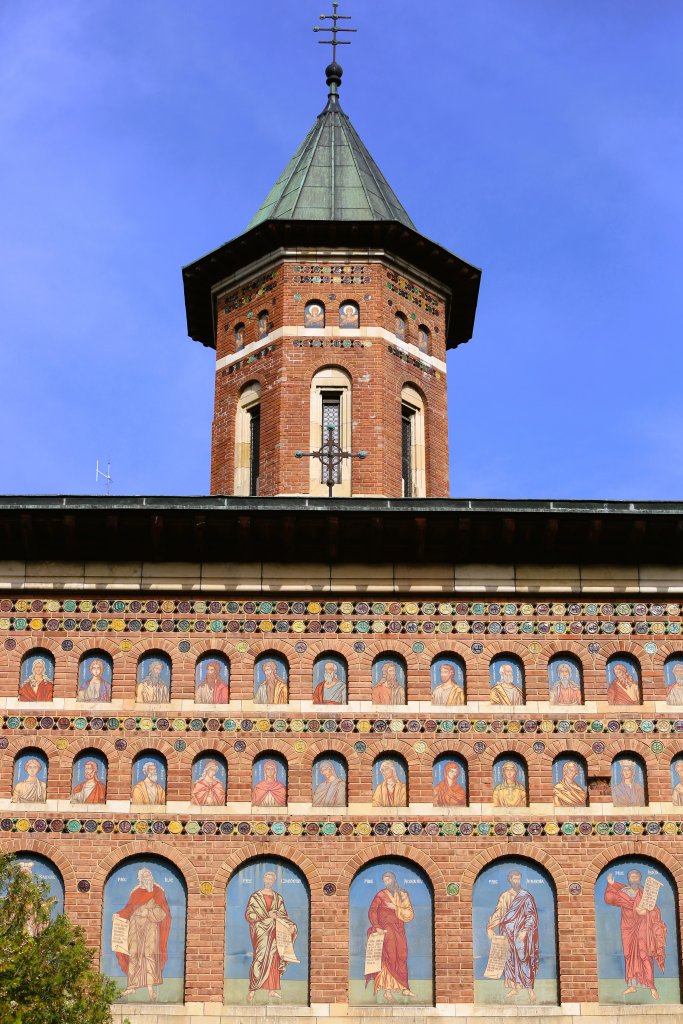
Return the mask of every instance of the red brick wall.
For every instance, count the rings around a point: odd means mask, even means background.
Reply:
[[[597,1000],[593,886],[607,862],[627,854],[650,857],[670,871],[681,894],[683,883],[683,858],[676,814],[661,810],[671,800],[669,761],[683,746],[682,734],[667,726],[679,712],[658,713],[654,702],[664,700],[663,665],[668,654],[683,652],[683,640],[657,637],[657,654],[646,653],[643,638],[600,638],[599,652],[588,652],[589,639],[486,638],[482,653],[472,652],[473,635],[457,639],[421,634],[426,650],[416,653],[408,636],[366,638],[364,652],[353,649],[359,634],[316,638],[306,635],[307,650],[296,652],[297,636],[263,636],[215,637],[190,634],[190,651],[180,654],[177,636],[86,636],[72,632],[73,650],[64,651],[62,631],[5,633],[0,649],[0,701],[5,707],[0,738],[0,850],[39,852],[55,863],[65,879],[67,912],[84,927],[93,948],[100,948],[103,883],[121,859],[139,853],[169,857],[183,873],[188,888],[187,1001],[222,1001],[225,889],[232,872],[252,856],[277,855],[295,862],[307,878],[311,893],[311,1002],[345,1002],[347,991],[348,890],[356,870],[378,856],[404,857],[425,869],[434,890],[436,1002],[464,1003],[473,1000],[471,926],[473,884],[482,867],[501,856],[527,857],[546,868],[556,886],[561,1000],[565,1002]],[[263,751],[279,751],[289,762],[289,803],[310,801],[312,762],[321,751],[339,751],[349,763],[349,801],[371,803],[371,766],[376,757],[395,750],[408,762],[410,810],[394,813],[376,809],[352,816],[343,809],[299,815],[196,808],[177,815],[184,825],[182,834],[151,835],[151,822],[168,822],[177,816],[160,808],[148,814],[79,808],[18,812],[10,802],[13,758],[26,747],[39,747],[49,758],[48,800],[69,800],[73,758],[83,749],[96,748],[109,758],[108,801],[129,799],[132,758],[141,750],[156,749],[168,762],[168,801],[189,801],[192,762],[199,752],[219,751],[228,762],[228,800],[249,802],[252,760]],[[295,707],[239,712],[234,702],[252,697],[254,659],[270,649],[288,657],[290,668],[290,703],[310,699],[313,662],[322,651],[340,652],[349,664],[349,701],[369,700],[372,661],[378,654],[394,651],[406,660],[409,701],[430,700],[429,666],[434,655],[450,651],[464,659],[469,701],[489,699],[489,661],[498,653],[516,654],[524,665],[528,706],[547,700],[547,662],[557,652],[573,653],[582,663],[585,701],[596,702],[597,711],[577,707],[571,714],[525,709],[496,709],[486,705],[474,712],[395,707],[394,713],[321,709],[314,716]],[[159,709],[172,722],[182,718],[183,728],[147,729],[134,702],[136,663],[142,652],[165,650],[173,661],[172,700],[193,700],[195,659],[208,650],[224,651],[231,661],[231,705],[214,707],[212,719],[308,720],[308,731],[227,731],[204,722],[200,731],[191,728],[192,706]],[[552,809],[552,762],[556,755],[571,751],[586,759],[590,775],[609,775],[612,757],[628,749],[644,760],[651,808],[635,812],[609,807]],[[468,764],[470,804],[491,803],[493,762],[500,753],[518,752],[528,764],[530,809],[519,817],[500,809],[482,815],[431,808],[432,764],[439,753],[458,752]],[[117,729],[77,728],[76,718],[87,714],[75,698],[79,656],[93,648],[109,651],[114,661],[114,698],[126,702],[124,711],[101,706],[95,714],[120,718]],[[22,655],[37,646],[52,650],[56,661],[54,702],[44,707],[14,706]],[[616,710],[605,703],[605,667],[610,654],[631,652],[642,666],[643,706]],[[364,731],[321,733],[311,725],[321,719],[387,720],[420,722],[420,732]],[[558,823],[626,821],[638,835],[551,834]],[[249,835],[187,835],[187,823],[245,822]],[[386,821],[421,824],[420,834],[378,837],[364,826]],[[96,821],[97,832],[50,831],[54,818]],[[277,820],[302,829],[302,836],[255,835],[253,830]],[[469,730],[445,735],[425,726],[432,719],[470,722]],[[567,733],[542,732],[540,722],[586,722]],[[540,822],[541,834],[516,836],[511,830],[512,822]],[[351,823],[352,834],[319,835],[321,823]],[[447,834],[451,823],[473,821],[473,836]],[[647,835],[642,827],[650,822],[674,826],[672,834]],[[41,729],[29,716],[52,715],[55,726]],[[656,734],[638,724],[656,720],[662,723]],[[100,831],[103,820],[116,823],[112,835]],[[133,822],[130,835],[117,830],[121,821]],[[489,835],[476,834],[479,820],[488,826]],[[506,731],[494,735],[489,727],[498,721]],[[430,821],[439,824],[436,836],[425,830]],[[602,722],[602,732],[592,733],[589,722]],[[485,722],[489,731],[473,729],[474,720]],[[608,720],[621,723],[615,733],[606,728]],[[327,882],[337,887],[331,896],[322,891]],[[459,893],[448,895],[449,883],[458,883]],[[235,750],[235,739],[245,741],[245,751]],[[367,749],[360,753],[354,745],[362,738]]]
[[[234,493],[235,418],[238,399],[247,382],[258,381],[262,390],[260,495],[265,496],[287,493],[309,493],[309,461],[294,459],[294,451],[310,448],[309,404],[311,379],[320,367],[335,365],[346,369],[352,378],[353,451],[368,450],[367,460],[353,463],[353,493],[401,496],[401,388],[410,383],[422,393],[425,403],[427,466],[427,496],[449,496],[448,471],[446,380],[442,371],[431,372],[401,359],[386,341],[363,338],[364,347],[345,348],[328,344],[322,347],[298,347],[292,343],[302,334],[279,338],[268,352],[261,352],[217,371],[212,446],[212,493]],[[423,323],[431,333],[431,354],[445,363],[444,301],[399,286],[397,272],[388,264],[366,263],[363,283],[302,283],[295,262],[280,265],[269,280],[258,288],[245,287],[217,298],[217,359],[235,352],[234,326],[241,322],[246,324],[244,345],[257,341],[257,322],[259,311],[267,308],[272,329],[303,323],[305,303],[316,298],[326,304],[327,326],[338,325],[338,306],[351,299],[359,305],[361,327],[381,327],[393,333],[396,310],[406,314],[406,342],[418,346],[418,326]]]

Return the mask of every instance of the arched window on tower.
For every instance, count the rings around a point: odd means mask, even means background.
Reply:
[[[265,338],[268,334],[270,330],[270,318],[267,310],[263,310],[259,313],[257,322],[258,334],[258,340]]]
[[[406,331],[406,318],[402,313],[398,312],[395,315],[395,319],[394,332],[397,339],[401,341],[405,341]]]
[[[261,398],[261,385],[253,380],[245,386],[241,392],[237,407],[235,445],[235,495],[259,495],[260,469]]]
[[[319,300],[315,299],[306,303],[304,314],[304,327],[308,328],[321,329],[325,327],[325,305]]]
[[[351,379],[348,373],[339,367],[331,366],[319,370],[312,379],[310,397],[310,450],[317,450],[327,439],[330,429],[334,440],[345,450],[351,450]],[[313,495],[327,495],[326,469],[318,459],[310,459],[309,493]],[[351,471],[350,460],[346,460],[334,469],[334,497],[351,495]]]
[[[430,349],[430,330],[424,325],[419,325],[418,330],[418,348],[424,353],[429,353]]]
[[[360,325],[359,307],[354,301],[343,301],[339,308],[339,325],[341,329],[348,330],[352,330],[359,329]]]
[[[234,328],[235,350],[238,351],[242,349],[244,345],[244,335],[245,327],[244,323],[237,323]]]
[[[426,463],[424,402],[417,389],[410,385],[404,385],[401,394],[401,457],[403,497],[426,497]]]

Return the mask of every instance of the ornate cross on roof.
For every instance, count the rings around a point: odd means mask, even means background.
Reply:
[[[313,32],[330,32],[332,35],[332,39],[324,40],[318,40],[319,44],[326,44],[332,46],[332,62],[336,64],[336,49],[338,45],[350,45],[350,41],[337,39],[338,33],[352,33],[358,30],[354,28],[337,27],[338,20],[351,20],[351,16],[344,16],[336,14],[339,4],[336,0],[332,3],[333,9],[333,14],[320,14],[320,20],[331,20],[333,24],[330,28],[317,26],[313,28]]]
[[[333,497],[333,486],[337,481],[337,472],[340,468],[343,460],[357,458],[361,460],[365,459],[368,454],[365,450],[355,453],[344,451],[341,446],[335,439],[335,426],[329,425],[327,429],[327,436],[323,441],[319,449],[310,452],[296,451],[294,456],[298,459],[305,457],[310,457],[320,461],[323,471],[323,482],[328,486],[328,497]]]

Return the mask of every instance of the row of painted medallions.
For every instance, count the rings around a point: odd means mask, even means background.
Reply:
[[[680,603],[642,602],[597,602],[531,602],[440,601],[401,601],[375,602],[348,600],[337,601],[299,600],[227,600],[134,598],[128,599],[18,598],[0,597],[0,615],[34,616],[64,614],[79,614],[88,616],[88,630],[93,628],[92,615],[229,615],[356,616],[409,616],[449,618],[454,615],[511,619],[531,616],[555,619],[585,617],[609,620],[613,618],[677,618],[683,614],[683,607]],[[38,621],[35,627],[60,628],[59,620]],[[14,626],[23,630],[32,620],[25,618],[26,625]],[[0,618],[0,629],[10,628],[4,622]],[[210,630],[210,623],[204,622],[203,627]]]
[[[584,807],[590,802],[611,802],[614,807],[644,807],[648,804],[646,770],[641,756],[630,752],[617,755],[612,761],[610,777],[589,778],[586,760],[573,752],[557,756],[552,765],[553,801],[556,807]],[[527,807],[529,803],[529,774],[526,760],[517,752],[501,753],[493,762],[489,798],[495,808]],[[252,762],[251,802],[254,808],[286,807],[288,802],[288,765],[284,756],[274,751],[259,754]],[[409,772],[407,762],[400,754],[389,751],[376,757],[372,767],[372,805],[379,808],[409,807]],[[310,800],[314,807],[346,807],[348,800],[348,761],[338,752],[328,752],[318,755],[312,765]],[[466,807],[469,801],[467,761],[460,753],[446,752],[438,755],[432,763],[431,794],[434,807]],[[133,759],[130,798],[134,806],[160,806],[166,804],[168,769],[166,758],[156,749],[141,751]],[[190,802],[198,806],[225,806],[228,795],[228,766],[225,758],[214,750],[198,754],[192,765]],[[26,748],[15,755],[13,769],[12,802],[44,804],[48,797],[49,757],[39,748]],[[109,762],[103,751],[92,749],[81,752],[72,763],[71,803],[79,804],[104,804],[106,799]],[[670,763],[671,799],[674,806],[683,806],[683,754],[677,754]]]
[[[406,662],[399,654],[377,656],[373,663],[369,696],[376,705],[405,705],[409,699]],[[255,659],[252,701],[266,705],[285,705],[289,699],[289,664],[280,652],[268,652]],[[347,662],[341,655],[328,651],[318,657],[314,664],[310,700],[318,705],[343,705],[348,703]],[[22,702],[44,703],[53,699],[55,660],[50,651],[35,648],[23,656],[17,694]],[[207,652],[196,661],[194,702],[201,704],[227,704],[230,699],[230,661],[223,652]],[[151,651],[140,657],[137,664],[136,700],[140,703],[158,705],[170,702],[172,669],[170,657],[162,651]],[[437,655],[432,661],[430,675],[432,705],[444,707],[463,706],[467,701],[465,665],[456,655]],[[638,660],[631,655],[618,654],[607,662],[605,691],[601,698],[613,706],[639,705],[642,701],[641,673]],[[517,657],[503,654],[493,658],[489,666],[490,688],[488,699],[494,705],[509,707],[525,705],[526,697],[523,664]],[[548,664],[548,700],[552,706],[575,706],[584,703],[582,668],[578,659],[564,653],[552,657]],[[113,663],[110,655],[102,651],[90,651],[79,662],[76,698],[89,703],[111,702],[113,689]],[[683,656],[671,655],[664,665],[664,698],[670,706],[683,706]]]
[[[354,875],[347,893],[349,928],[347,951],[337,950],[348,964],[347,982],[334,999],[356,1005],[432,1005],[434,1001],[435,946],[446,939],[435,930],[434,903],[458,892],[458,884],[449,884],[446,896],[436,891],[428,872],[410,860],[387,857],[365,863]],[[289,860],[274,856],[249,859],[230,875],[224,898],[223,1002],[233,1005],[258,1004],[308,1005],[310,996],[311,923],[326,920],[330,906],[312,900],[310,883],[300,868]],[[576,950],[559,945],[557,889],[553,877],[533,858],[509,857],[492,861],[481,870],[472,889],[472,943],[475,1004],[556,1005],[561,1000],[562,957],[574,957]],[[598,998],[603,1004],[678,1004],[680,996],[676,882],[660,862],[644,857],[616,857],[597,874],[593,889]],[[117,982],[121,1001],[135,1003],[182,1003],[184,998],[186,938],[188,923],[187,884],[180,868],[164,858],[149,856],[121,859],[105,880],[102,907],[101,970]],[[64,909],[64,881],[56,866],[44,856],[22,853],[17,857],[21,869],[46,883],[54,916]],[[323,886],[323,898],[338,896],[335,883]]]

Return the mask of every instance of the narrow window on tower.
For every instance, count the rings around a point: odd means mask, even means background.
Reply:
[[[404,497],[426,497],[426,454],[425,431],[425,407],[423,397],[413,385],[405,385],[401,392],[401,459],[402,491]]]
[[[234,494],[239,495],[258,495],[260,491],[261,388],[258,382],[252,381],[243,388],[237,406],[235,428],[235,471]]]
[[[322,409],[322,444],[326,445],[330,438],[336,445],[340,445],[341,435],[341,391],[321,391]],[[339,463],[333,467],[333,480],[336,485],[341,482],[341,471]],[[327,485],[328,479],[326,464],[321,463],[321,482]]]
[[[317,450],[325,444],[330,434],[334,442],[347,451],[352,450],[352,384],[350,375],[339,366],[328,366],[317,371],[311,381],[310,403],[309,450]],[[325,496],[328,492],[326,464],[314,459],[309,459],[308,494]],[[334,497],[346,497],[352,494],[352,466],[349,459],[333,468]]]
[[[251,407],[248,411],[250,420],[249,424],[250,432],[249,471],[249,496],[257,496],[259,492],[260,441],[261,416],[260,418],[260,403]]]
[[[402,404],[401,414],[402,418],[402,432],[401,436],[402,442],[401,448],[403,497],[413,497],[413,419],[415,415],[415,410],[407,404]]]

